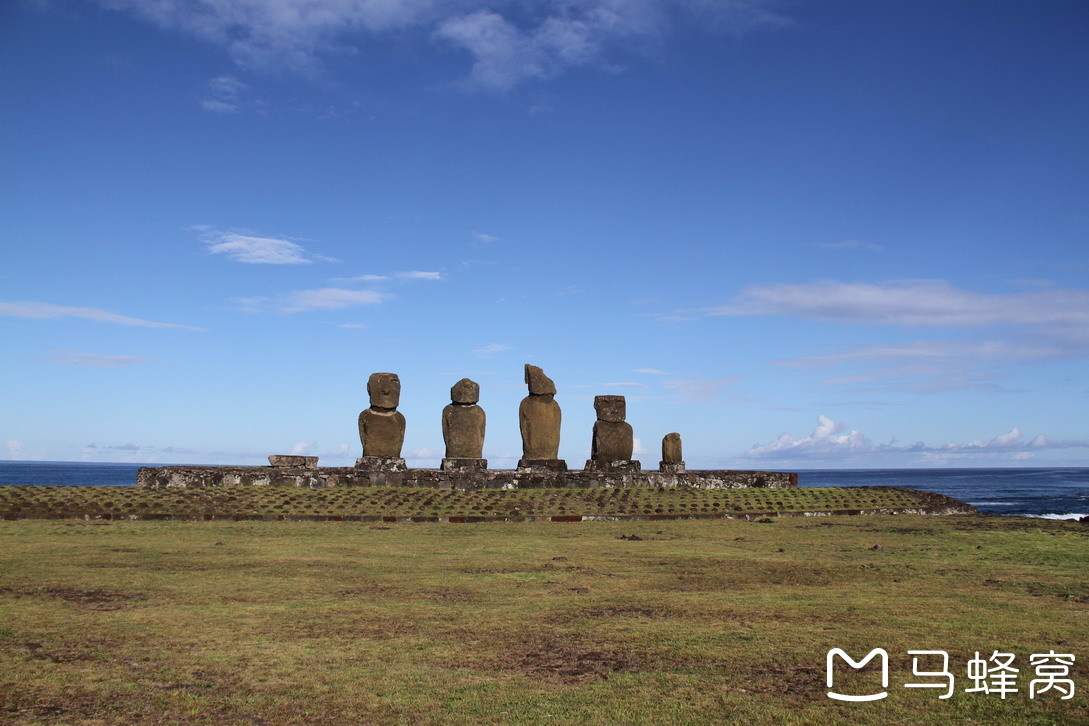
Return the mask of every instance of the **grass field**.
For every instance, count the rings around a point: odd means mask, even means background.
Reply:
[[[835,516],[758,522],[728,519],[649,522],[430,524],[411,523],[25,520],[0,522],[0,720],[16,724],[844,724],[1089,724],[1089,582],[1089,527],[1073,523],[977,516]],[[890,653],[888,698],[872,703],[840,703],[826,697],[825,656],[835,646],[858,658],[879,646]],[[1020,691],[1009,696],[967,692],[966,663],[979,650],[985,659],[995,650],[1016,653]],[[1031,653],[1074,653],[1075,698],[1061,701],[1056,690],[1028,698]],[[937,681],[913,675],[909,650],[947,650],[957,692],[941,701],[938,689],[907,689],[904,683]],[[838,691],[875,692],[880,673],[836,669]]]

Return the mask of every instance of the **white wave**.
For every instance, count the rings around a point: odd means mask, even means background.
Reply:
[[[1024,517],[1051,519],[1056,520],[1065,520],[1072,519],[1076,520],[1082,517],[1089,516],[1089,514],[1083,513],[1067,513],[1065,514],[1049,513],[1037,515],[1031,514],[1019,515]]]

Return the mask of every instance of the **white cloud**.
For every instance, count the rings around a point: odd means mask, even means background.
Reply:
[[[262,237],[206,230],[202,232],[209,252],[216,254],[225,254],[239,262],[250,264],[310,264],[312,260],[306,251],[299,245],[286,239]]]
[[[492,343],[484,347],[474,350],[473,353],[479,357],[484,358],[489,358],[498,353],[512,349],[510,345],[496,343]]]
[[[24,446],[22,442],[18,440],[8,439],[6,443],[7,458],[10,460],[20,460],[23,454]]]
[[[474,231],[472,234],[475,240],[482,243],[494,243],[500,241],[499,237],[489,234]]]
[[[875,444],[862,432],[848,428],[844,422],[837,422],[820,414],[817,427],[807,436],[797,438],[785,432],[772,442],[754,445],[743,455],[749,459],[781,462],[876,460],[891,458],[902,461],[904,457],[930,463],[968,458],[1021,460],[1032,457],[1034,453],[1046,449],[1089,448],[1089,440],[1073,440],[1051,441],[1041,434],[1027,441],[1019,428],[1013,428],[1006,433],[997,435],[988,440],[975,440],[967,442],[954,442],[933,446],[920,441],[909,445]]]
[[[149,359],[141,357],[125,355],[114,355],[57,349],[53,349],[51,353],[51,363],[61,365],[68,365],[117,368],[148,363]]]
[[[377,35],[388,35],[402,42],[436,41],[467,51],[474,61],[468,84],[485,90],[504,91],[527,79],[553,77],[573,67],[595,64],[615,70],[607,55],[637,53],[665,36],[673,16],[688,16],[710,32],[742,33],[755,28],[782,25],[783,19],[767,9],[769,0],[539,0],[516,3],[497,3],[481,0],[213,0],[98,0],[107,7],[128,12],[168,30],[184,32],[225,49],[235,63],[245,68],[284,69],[310,77],[322,73],[323,59],[353,52]],[[217,93],[237,95],[212,95],[210,110],[230,112],[239,91],[227,81]]]
[[[308,311],[338,309],[361,305],[376,304],[386,300],[388,296],[378,292],[369,290],[354,290],[338,288],[321,288],[323,289],[296,291],[287,296],[279,312],[285,313],[308,312]]]
[[[312,451],[313,451],[317,444],[315,442],[303,441],[298,441],[292,448],[291,455],[308,455]]]
[[[639,437],[633,437],[633,449],[632,456],[635,457],[644,456],[650,453],[649,450],[644,447]]]
[[[99,309],[56,305],[51,303],[23,301],[0,302],[0,316],[37,319],[55,319],[74,318],[130,326],[177,329],[201,332],[206,332],[201,328],[177,324],[157,322],[124,316]]]
[[[618,381],[620,382],[603,383],[598,385],[605,388],[648,388],[649,386],[643,383],[638,382]]]
[[[863,434],[855,430],[847,431],[844,423],[834,421],[822,415],[818,419],[818,425],[808,437],[796,438],[787,433],[783,433],[774,441],[766,444],[754,446],[744,455],[748,458],[758,459],[765,458],[806,459],[839,458],[872,451],[873,445]]]
[[[632,372],[644,374],[664,376],[670,375],[668,372],[657,369],[649,368],[641,368],[639,369],[634,369]]]
[[[942,280],[907,280],[882,283],[845,283],[833,281],[795,284],[780,284],[746,287],[733,303],[703,309],[698,312],[708,316],[761,316],[766,315],[797,316],[810,319],[835,322],[916,326],[991,326],[1002,325],[1035,326],[1089,326],[1089,290],[1041,290],[1010,294],[984,294],[956,288]]]
[[[374,282],[384,281],[389,279],[388,276],[371,274],[366,274],[351,278],[353,281]]]

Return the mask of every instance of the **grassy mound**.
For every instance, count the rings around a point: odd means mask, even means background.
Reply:
[[[271,487],[237,487],[154,489],[123,487],[49,487],[17,486],[0,488],[0,516],[9,519],[67,517],[124,519],[165,518],[225,518],[246,517],[269,518],[430,518],[513,519],[563,517],[736,517],[814,512],[932,509],[951,506],[956,500],[912,490],[882,487],[767,489],[542,489],[462,491],[412,488],[356,487],[317,489]]]

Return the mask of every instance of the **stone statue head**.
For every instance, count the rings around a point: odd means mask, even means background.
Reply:
[[[544,374],[543,370],[539,367],[528,364],[525,364],[525,381],[528,385],[530,394],[535,395],[541,395],[556,394],[556,389],[554,382]]]
[[[479,400],[479,384],[467,378],[463,378],[456,383],[451,389],[451,399],[454,404],[476,404]]]
[[[598,420],[609,422],[624,422],[626,415],[626,402],[624,396],[616,395],[600,395],[595,397],[594,405]]]
[[[398,406],[401,387],[397,373],[372,373],[368,380],[367,389],[370,399],[370,405],[375,408],[394,409]]]

